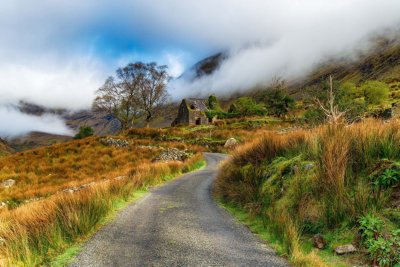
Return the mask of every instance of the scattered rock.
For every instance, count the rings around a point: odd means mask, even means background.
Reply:
[[[1,183],[2,187],[7,188],[9,188],[13,186],[16,182],[16,181],[12,179],[8,179],[6,180]]]
[[[187,159],[191,156],[191,154],[185,151],[180,150],[176,148],[169,148],[160,153],[162,154],[160,154],[155,160],[158,161],[183,161]]]
[[[309,164],[305,164],[304,167],[305,170],[310,170],[310,169],[314,168],[315,165],[312,163],[307,163]]]
[[[138,145],[138,148],[145,149],[151,149],[149,150],[158,149],[163,149],[161,147],[157,146],[153,146],[149,145],[149,146],[140,145],[139,147]]]
[[[293,168],[293,170],[296,174],[299,170],[299,169],[298,165],[294,165]]]
[[[119,180],[123,180],[127,178],[126,176],[117,176],[119,177],[115,177],[114,180],[121,181]]]
[[[85,184],[78,187],[74,187],[68,188],[63,190],[63,192],[67,193],[71,193],[71,194],[76,192],[79,191],[80,191],[89,187],[95,185],[95,182],[90,182],[92,183]]]
[[[232,148],[236,147],[239,143],[235,138],[229,138],[225,143],[224,147],[227,148]]]
[[[34,197],[36,198],[32,198],[24,200],[24,202],[25,204],[33,202],[39,201],[43,199],[42,197]]]
[[[325,245],[326,247],[326,242],[324,238],[321,234],[318,234],[314,235],[312,239],[313,243],[313,246],[319,249],[324,249]]]
[[[339,255],[343,255],[352,253],[357,252],[357,248],[353,245],[352,244],[349,244],[345,245],[339,246],[334,249],[335,253]]]
[[[74,187],[72,188],[68,188],[63,190],[63,192],[67,193],[71,193],[71,194],[79,190],[77,189],[79,188]]]
[[[105,138],[101,138],[103,139],[98,140],[102,143],[106,145],[121,148],[125,148],[130,146],[132,144],[128,141],[123,139]]]
[[[0,209],[2,209],[7,208],[8,204],[5,202],[0,202]]]

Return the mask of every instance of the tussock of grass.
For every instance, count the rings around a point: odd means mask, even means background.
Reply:
[[[297,266],[323,266],[318,257],[325,254],[302,249],[305,238],[311,238],[312,234],[321,233],[326,234],[330,250],[336,245],[351,241],[357,234],[357,225],[359,217],[371,212],[382,214],[384,208],[391,209],[390,196],[393,189],[374,186],[372,182],[375,173],[381,173],[387,166],[395,166],[400,159],[400,123],[396,121],[386,123],[370,120],[365,122],[349,126],[325,126],[308,131],[300,130],[284,134],[269,132],[247,144],[237,148],[230,160],[226,162],[218,176],[215,187],[215,194],[221,201],[242,207],[249,213],[262,218],[269,229],[280,236],[291,261]],[[393,223],[387,224],[387,228],[400,228],[392,219],[386,218]],[[348,239],[341,237],[337,229],[348,234]]]

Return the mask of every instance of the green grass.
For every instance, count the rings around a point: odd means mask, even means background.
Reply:
[[[278,255],[287,258],[289,257],[286,252],[285,241],[273,231],[268,223],[259,216],[252,215],[244,209],[236,205],[225,203],[217,199],[218,204],[236,218],[241,223],[247,226],[251,232],[255,234],[264,241],[277,252]],[[352,266],[343,259],[337,256],[332,251],[332,247],[328,246],[326,249],[317,251],[317,255],[329,266],[342,267]],[[348,231],[344,232],[335,232],[325,237],[328,241],[332,240],[348,241],[351,243],[352,234],[348,235]],[[301,250],[306,254],[314,250],[311,241],[311,237],[301,239]]]
[[[226,203],[222,201],[217,199],[217,203],[223,208],[236,218],[239,222],[245,225],[249,228],[251,232],[255,234],[268,244],[271,247],[281,256],[287,257],[282,239],[281,239],[271,231],[269,231],[267,227],[264,223],[261,217],[257,216],[253,216],[244,209],[238,206]]]

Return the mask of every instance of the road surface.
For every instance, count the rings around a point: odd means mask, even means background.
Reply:
[[[85,244],[81,252],[73,261],[70,267],[103,266],[227,266],[289,266],[285,260],[275,255],[272,249],[265,245],[245,227],[241,225],[213,201],[211,194],[211,186],[217,170],[218,163],[226,157],[221,154],[206,153],[207,168],[188,174],[153,190],[138,202],[132,204],[119,213],[115,220],[106,225]]]

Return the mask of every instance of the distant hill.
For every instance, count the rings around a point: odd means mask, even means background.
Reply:
[[[120,131],[121,127],[119,121],[112,116],[105,112],[101,112],[88,110],[82,110],[82,111],[66,113],[61,117],[66,120],[66,125],[73,129],[73,130],[78,131],[80,126],[88,126],[92,127],[96,135],[112,135],[116,134]]]
[[[76,132],[78,132],[81,126],[88,126],[92,127],[96,135],[115,135],[120,131],[121,127],[119,121],[112,116],[104,112],[93,111],[91,110],[71,111],[66,109],[60,109],[50,108],[24,101],[20,101],[16,107],[17,109],[23,113],[39,117],[47,114],[59,116],[60,118],[64,120],[67,126]],[[21,151],[64,142],[71,140],[72,136],[59,135],[41,132],[31,132],[25,135],[13,138],[8,141],[11,147],[17,151]]]
[[[66,125],[72,129],[77,132],[81,126],[88,126],[92,127],[96,135],[111,135],[115,134],[119,132],[121,127],[119,122],[112,116],[104,112],[94,111],[90,110],[72,111],[65,109],[59,109],[49,108],[36,104],[23,101],[20,101],[18,107],[19,110],[24,113],[36,116],[41,116],[46,114],[50,114],[57,115],[65,120]]]
[[[183,73],[178,79],[184,79],[190,81],[200,78],[204,76],[210,75],[214,73],[228,57],[229,56],[225,53],[220,52],[220,53],[215,54],[201,60],[194,65]]]
[[[72,136],[58,135],[40,132],[30,132],[28,134],[10,139],[8,141],[10,147],[14,150],[18,152],[37,148],[65,142],[72,140]]]

